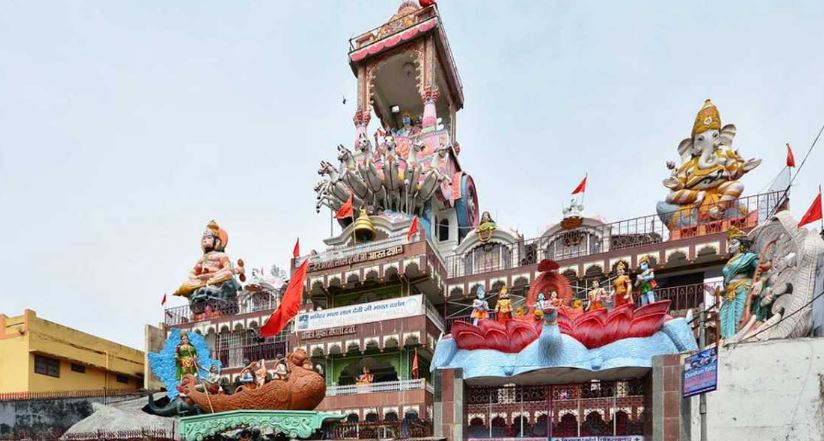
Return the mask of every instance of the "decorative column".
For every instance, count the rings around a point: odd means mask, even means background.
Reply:
[[[422,100],[424,104],[423,118],[422,119],[423,129],[428,131],[436,129],[437,119],[436,102],[439,96],[439,92],[436,86],[426,86],[422,95]]]
[[[465,406],[466,400],[462,369],[437,369],[432,373],[434,392],[434,436],[449,439],[447,440],[459,441],[464,439],[464,428],[468,426]]]
[[[369,123],[371,119],[370,110],[367,106],[366,110],[358,109],[353,116],[353,121],[356,128],[356,132],[355,145],[357,145],[358,140],[361,134],[366,134],[366,130]]]

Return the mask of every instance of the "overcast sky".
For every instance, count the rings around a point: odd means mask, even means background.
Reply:
[[[395,0],[256,2],[179,1],[175,2],[45,2],[0,0],[0,228],[5,246],[0,256],[0,312],[14,316],[31,307],[42,317],[142,349],[144,324],[162,321],[161,296],[181,284],[200,253],[198,240],[205,225],[213,217],[230,233],[229,254],[254,266],[286,263],[297,235],[305,249],[320,249],[329,231],[328,213],[315,214],[313,186],[320,159],[335,160],[336,144],[352,142],[355,80],[346,60],[349,37],[382,24],[398,8]],[[560,203],[586,173],[590,173],[585,211],[614,220],[652,214],[665,192],[666,160],[677,160],[676,144],[689,135],[695,114],[706,97],[719,106],[723,123],[737,124],[736,146],[745,157],[763,158],[763,164],[744,178],[747,194],[760,193],[784,165],[786,141],[792,143],[799,163],[824,120],[824,2],[602,2],[440,0],[440,10],[464,86],[467,106],[457,115],[461,164],[475,178],[482,208],[530,237],[560,218]],[[793,189],[792,211],[798,218],[807,207],[823,178],[824,146],[817,146]],[[185,304],[182,299],[171,299],[168,306]]]

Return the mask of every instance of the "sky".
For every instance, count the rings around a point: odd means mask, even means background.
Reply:
[[[208,220],[215,219],[229,232],[228,254],[253,266],[286,265],[297,236],[304,250],[321,249],[329,231],[328,213],[315,214],[313,189],[320,159],[336,162],[336,145],[353,141],[356,81],[347,63],[348,39],[381,24],[397,10],[396,0],[257,2],[34,1],[0,0],[0,224],[5,246],[0,256],[0,312],[13,317],[29,307],[41,317],[142,349],[144,325],[162,321],[161,297],[181,284],[201,253],[198,240]],[[677,144],[690,133],[695,115],[706,97],[718,105],[723,123],[733,123],[739,128],[734,145],[745,158],[763,158],[763,164],[745,177],[746,195],[762,192],[784,165],[787,141],[792,144],[799,164],[824,121],[824,1],[645,2],[440,0],[438,5],[465,90],[465,108],[457,114],[461,165],[476,181],[482,210],[489,210],[499,224],[513,226],[530,238],[561,218],[561,203],[586,173],[589,177],[585,212],[613,221],[655,213],[655,204],[665,196],[666,160],[678,161]],[[791,211],[801,217],[824,179],[824,146],[816,146],[793,186]],[[166,306],[186,304],[175,297]]]

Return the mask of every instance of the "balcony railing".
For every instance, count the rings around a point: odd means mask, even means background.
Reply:
[[[241,300],[240,297],[237,301],[220,305],[217,305],[208,312],[197,314],[192,313],[188,305],[173,307],[165,309],[164,323],[168,326],[178,325],[206,320],[213,320],[224,316],[270,310],[274,310],[278,304],[275,298],[247,300]]]
[[[672,240],[724,232],[730,225],[743,229],[752,228],[765,220],[784,199],[784,192],[773,192],[738,198],[741,216],[723,220],[701,219],[696,225],[676,230],[670,231],[657,215],[651,215],[594,226],[584,226],[549,236],[523,240],[511,246],[494,246],[488,251],[446,256],[445,260],[449,277],[460,277],[536,264],[545,258],[559,261],[603,253],[615,250],[643,246]]]
[[[431,422],[418,420],[386,421],[378,422],[343,422],[335,424],[328,439],[389,439],[426,438],[432,436],[432,426]]]
[[[405,380],[357,385],[333,386],[328,387],[326,391],[326,396],[340,396],[364,394],[372,393],[389,392],[409,391],[416,390],[425,390],[432,392],[431,386],[426,383],[425,379],[415,379],[411,380]]]

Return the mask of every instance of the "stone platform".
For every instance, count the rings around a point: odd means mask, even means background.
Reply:
[[[239,410],[234,411],[183,417],[179,419],[180,439],[186,441],[201,441],[207,437],[227,431],[245,428],[255,428],[265,432],[281,433],[291,438],[308,438],[321,427],[325,420],[343,420],[344,415],[332,412],[273,410]]]

